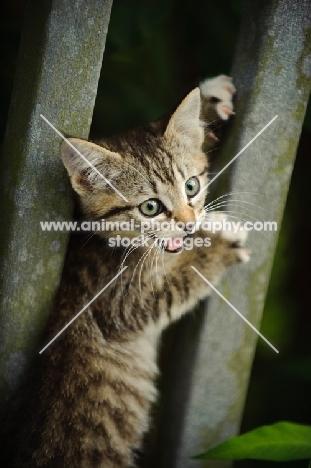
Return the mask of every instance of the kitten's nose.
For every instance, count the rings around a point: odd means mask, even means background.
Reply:
[[[195,214],[192,208],[188,207],[184,207],[182,208],[173,212],[173,217],[176,222],[182,222],[185,226],[185,230],[187,230],[186,227],[192,224],[192,225],[196,222]]]

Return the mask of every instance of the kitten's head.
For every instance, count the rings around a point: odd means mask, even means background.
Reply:
[[[64,141],[61,146],[61,156],[70,177],[72,186],[79,196],[84,214],[90,220],[103,220],[115,223],[115,230],[101,233],[106,237],[114,237],[118,235],[129,238],[136,238],[141,235],[143,229],[150,238],[149,246],[157,239],[166,239],[166,252],[178,252],[181,247],[181,239],[186,236],[190,226],[204,218],[204,202],[207,190],[202,190],[208,182],[208,165],[206,156],[201,150],[204,137],[204,127],[200,120],[201,100],[199,88],[196,88],[186,97],[165,124],[159,121],[121,136],[107,139],[97,144],[74,138],[68,139],[81,155]],[[128,231],[126,222],[131,224]]]

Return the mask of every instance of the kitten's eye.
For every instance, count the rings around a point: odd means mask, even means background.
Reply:
[[[152,217],[157,215],[161,213],[163,209],[163,207],[162,203],[158,200],[154,199],[150,199],[142,203],[139,207],[141,213],[145,215],[146,216],[150,216]]]
[[[188,197],[193,197],[198,193],[200,189],[200,185],[199,180],[195,177],[191,177],[190,180],[189,178],[185,184],[185,191]]]

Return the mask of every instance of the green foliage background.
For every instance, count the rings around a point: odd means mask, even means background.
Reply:
[[[114,133],[157,117],[177,103],[185,93],[197,84],[200,79],[222,73],[229,73],[234,52],[243,2],[239,0],[198,0],[194,2],[187,0],[115,0],[113,7],[91,133],[92,137]],[[311,162],[308,156],[311,142],[311,118],[307,116],[299,149],[270,284],[261,331],[280,351],[280,355],[276,355],[260,341],[258,346],[247,399],[242,431],[281,420],[288,420],[311,425],[311,363],[310,336],[311,324],[309,283],[311,259],[309,244],[311,225],[308,216],[310,201],[310,182]],[[13,80],[25,0],[5,0],[2,5],[0,25],[0,138],[4,135],[5,125]],[[275,467],[275,463],[256,461],[236,462],[237,468]],[[306,467],[303,461],[276,465],[282,467]]]

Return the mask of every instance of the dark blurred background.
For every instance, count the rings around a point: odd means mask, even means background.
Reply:
[[[106,47],[91,131],[92,138],[117,132],[154,119],[169,109],[202,78],[230,71],[243,3],[243,0],[195,0],[114,0]],[[311,224],[307,214],[311,196],[311,160],[310,156],[311,138],[311,113],[309,108],[304,126],[287,202],[265,308],[261,332],[281,351],[278,356],[259,341],[254,363],[242,426],[242,432],[267,424],[282,420],[311,424],[311,316],[310,312],[311,292],[310,284],[311,256],[310,250]],[[3,0],[0,9],[0,137],[2,142],[13,82],[25,4],[25,0]],[[307,462],[278,463],[245,461],[234,464],[236,468],[307,467]]]

